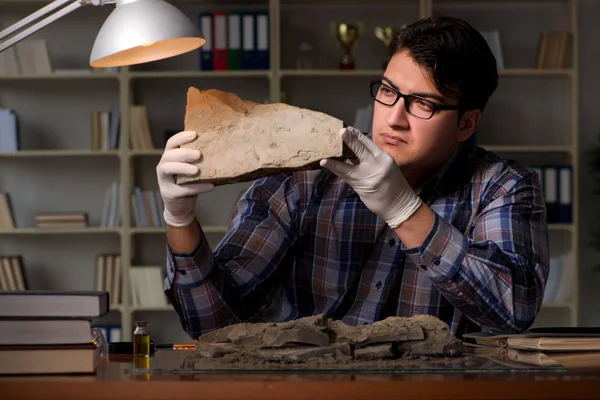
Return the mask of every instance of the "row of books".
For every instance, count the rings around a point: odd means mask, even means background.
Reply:
[[[46,42],[44,39],[25,39],[13,46],[1,52],[0,53],[0,75],[30,75],[49,74],[53,72]]]
[[[129,302],[133,306],[161,307],[168,305],[167,297],[164,295],[163,286],[163,268],[159,266],[132,266],[129,270],[129,280],[131,297]],[[121,258],[120,254],[109,254],[100,254],[97,258],[96,267],[95,290],[109,293],[110,305],[119,305],[123,303]]]
[[[50,57],[46,40],[41,38],[27,38],[1,52],[0,53],[0,75],[6,75],[10,76],[19,75],[41,75],[54,74],[58,75],[71,74],[109,73],[113,73],[118,71],[118,67],[98,68],[55,68]]]
[[[200,70],[247,70],[270,69],[270,40],[269,15],[267,11],[259,12],[212,12],[200,13],[198,17],[199,28],[207,41],[200,49]]]
[[[131,196],[132,215],[135,225],[139,227],[166,227],[165,223],[162,217],[163,204],[159,189],[142,189],[136,186]],[[40,228],[89,228],[89,213],[76,211],[74,212],[36,212],[35,217],[35,227]],[[105,193],[100,227],[107,228],[116,228],[121,226],[122,220],[120,205],[120,186],[118,182],[113,182]],[[16,225],[9,194],[0,192],[0,229],[15,229]]]
[[[5,256],[0,256],[0,290],[11,291],[17,291],[26,290],[29,288],[28,281],[23,263],[23,259],[21,255],[7,255]]]
[[[133,222],[136,227],[167,227],[162,216],[162,212],[164,207],[160,193],[158,189],[142,189],[136,185],[131,196],[131,207]],[[120,185],[116,181],[106,191],[101,222],[101,227],[118,227],[121,225],[120,192]]]
[[[117,149],[119,145],[120,137],[121,109],[117,106],[113,106],[108,110],[97,110],[92,113],[91,126],[91,141],[93,150],[106,150]],[[149,125],[148,114],[146,106],[142,105],[129,105],[130,131],[130,148],[134,150],[150,150],[155,148]]]
[[[9,193],[5,192],[0,192],[0,229],[12,229],[16,226]]]
[[[122,341],[122,326],[119,324],[103,324],[95,323],[91,325],[91,328],[98,328],[102,333],[107,343],[113,343]]]
[[[573,211],[572,202],[573,198],[572,169],[572,165],[533,165],[531,166],[537,173],[540,178],[542,189],[547,210],[547,223],[572,223],[572,215]]]
[[[137,306],[158,307],[164,307],[169,305],[168,299],[164,293],[163,285],[164,275],[164,267],[158,266],[132,266],[129,270],[130,293],[131,295],[130,304],[135,307]]]
[[[117,149],[119,145],[120,135],[121,110],[119,106],[113,106],[108,110],[96,110],[92,112],[91,121],[91,140],[92,150],[99,150],[103,151]],[[154,149],[154,145],[149,125],[147,109],[145,105],[132,105],[129,107],[130,129],[130,145],[132,150],[147,150]]]
[[[98,255],[96,260],[95,281],[94,287],[96,291],[100,291],[109,292],[110,305],[118,305],[122,303],[121,263],[121,258],[120,254],[102,254]]]
[[[569,32],[550,32],[542,34],[540,41],[537,60],[537,69],[554,69],[569,68],[571,64],[570,60],[571,56],[572,40],[572,34]]]
[[[572,263],[572,254],[569,253],[560,257],[550,257],[549,272],[544,293],[543,303],[546,304],[569,302],[572,292],[573,275],[572,271],[569,267]]]
[[[38,212],[35,216],[36,228],[87,228],[89,225],[88,218],[88,214],[84,212]]]
[[[159,190],[143,189],[136,186],[134,192],[131,196],[132,211],[134,222],[137,227],[167,227],[162,215],[164,207]]]
[[[110,110],[94,110],[91,114],[91,132],[92,136],[91,145],[92,150],[99,150],[104,151],[116,149],[118,148],[119,129],[120,117],[120,108],[118,105],[112,106]]]
[[[99,359],[97,355],[98,351],[92,336],[92,319],[106,315],[109,311],[108,292],[98,292],[72,291],[67,292],[53,291],[4,291],[0,292],[0,375],[30,374],[51,374],[84,373],[91,374],[97,371]]]
[[[121,224],[120,192],[120,186],[115,180],[106,191],[104,200],[103,209],[100,226],[106,228],[115,228],[120,226]]]
[[[111,106],[109,110],[92,110],[90,118],[90,127],[91,137],[90,141],[92,150],[101,151],[113,150],[119,148],[121,113],[120,106]],[[150,150],[155,149],[149,126],[148,115],[146,106],[142,105],[130,105],[130,145],[132,150]],[[0,152],[15,152],[21,150],[19,134],[19,123],[18,116],[13,109],[5,108],[0,108]]]
[[[14,110],[6,108],[0,108],[0,152],[9,152],[18,151],[20,147],[18,132],[19,128],[19,124],[18,117],[14,111]]]

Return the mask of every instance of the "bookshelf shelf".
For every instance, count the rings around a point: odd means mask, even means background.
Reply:
[[[166,306],[132,306],[128,309],[132,312],[138,312],[157,311],[162,311],[160,312],[167,311],[174,311],[173,307],[169,305],[164,305]]]
[[[282,77],[347,77],[351,76],[364,77],[372,77],[376,78],[381,76],[384,71],[376,69],[352,70],[318,69],[285,69],[280,71],[279,76]],[[500,76],[514,77],[549,76],[570,76],[574,73],[572,69],[547,69],[525,68],[506,68],[498,71]]]
[[[279,74],[280,77],[351,77],[372,77],[376,78],[381,76],[384,71],[382,70],[371,69],[359,70],[361,69],[353,70],[320,69],[300,69],[296,70],[290,69],[292,70],[281,70]]]
[[[64,235],[95,234],[120,234],[122,229],[116,228],[104,228],[100,227],[80,228],[72,229],[74,228],[30,228],[0,229],[0,235],[51,235],[60,234]]]
[[[123,312],[125,308],[124,305],[120,304],[111,305],[113,304],[109,305],[109,311],[114,311]]]
[[[114,80],[119,78],[120,74],[116,73],[94,73],[86,74],[70,73],[68,74],[50,74],[28,75],[0,75],[0,81],[19,81],[26,80],[24,81],[35,80]]]
[[[113,180],[120,182],[119,201],[123,226],[116,228],[93,227],[80,229],[22,228],[0,230],[0,236],[66,235],[91,235],[89,240],[101,246],[112,246],[115,241],[110,235],[117,235],[120,256],[124,304],[110,306],[120,314],[124,340],[131,340],[132,313],[144,311],[169,311],[171,306],[129,306],[132,297],[129,273],[136,260],[148,265],[165,264],[162,255],[165,227],[136,227],[131,202],[134,187],[156,188],[155,159],[163,154],[163,133],[181,125],[185,106],[184,91],[188,83],[204,88],[216,87],[258,101],[280,102],[284,91],[289,104],[318,109],[337,115],[370,99],[363,89],[347,88],[345,77],[349,82],[380,78],[384,71],[377,66],[386,51],[374,56],[375,43],[382,46],[370,30],[356,43],[354,55],[360,60],[362,50],[371,57],[362,69],[346,71],[328,67],[342,54],[324,50],[317,69],[293,69],[296,49],[289,45],[305,37],[327,35],[323,50],[336,41],[329,34],[329,20],[370,18],[368,8],[375,3],[378,14],[369,21],[369,30],[376,19],[386,20],[386,9],[397,11],[400,6],[416,17],[433,16],[440,5],[446,15],[468,8],[471,20],[477,17],[477,4],[493,4],[495,9],[505,3],[564,3],[572,13],[573,41],[577,44],[576,0],[378,0],[368,3],[358,0],[266,0],[258,3],[247,0],[234,0],[223,2],[209,1],[211,9],[268,8],[270,15],[271,70],[195,71],[198,62],[197,53],[150,66],[149,70],[122,68],[117,73],[69,73],[34,75],[0,75],[1,87],[12,93],[1,99],[4,108],[23,101],[23,115],[32,104],[40,109],[39,115],[28,115],[26,122],[41,125],[49,121],[59,126],[68,118],[79,118],[77,124],[89,124],[88,111],[118,105],[123,117],[117,150],[99,151],[85,149],[87,142],[72,143],[64,138],[61,142],[78,149],[23,150],[18,152],[0,152],[0,161],[8,165],[0,177],[10,176],[24,164],[29,168],[49,168],[49,174],[74,170],[68,162],[60,166],[61,159],[83,158],[76,165],[90,164],[90,172],[82,173],[74,185],[83,184],[98,208],[102,207],[104,191]],[[548,224],[551,234],[571,239],[570,247],[576,253],[572,273],[578,275],[578,156],[578,53],[574,47],[572,68],[562,69],[508,68],[499,71],[503,88],[533,82],[554,88],[560,85],[567,92],[562,105],[569,119],[564,122],[566,137],[551,142],[565,145],[523,145],[517,140],[489,141],[511,145],[480,145],[488,150],[517,157],[568,158],[573,165],[573,224]],[[239,193],[232,188],[224,187],[207,197],[207,201],[199,206],[212,223],[201,228],[214,239],[227,232],[229,204]],[[132,133],[129,105],[147,104],[153,144],[158,148],[138,150],[130,148]],[[55,56],[87,67],[90,44],[98,29],[89,27],[89,37],[73,38],[75,46]],[[308,35],[288,20],[296,9],[328,15],[307,25]],[[570,311],[570,326],[578,323],[577,282],[572,285],[574,299],[569,302],[544,304],[543,308]],[[41,0],[13,1],[0,0],[0,12],[13,12],[9,4],[22,4],[24,10],[33,11],[45,2]],[[192,0],[173,0],[183,4],[192,19],[207,9],[205,2]],[[503,119],[522,118],[522,104],[511,103],[511,108],[501,103]],[[509,65],[529,65],[531,54],[518,50]],[[117,160],[115,171],[102,171],[110,156]],[[66,18],[55,23],[67,32],[74,18]],[[29,143],[29,147],[58,147],[52,137],[44,145]],[[62,38],[50,29],[39,33],[57,41]],[[98,86],[89,96],[75,89]],[[100,24],[104,17],[95,12],[89,20]],[[64,200],[76,205],[75,197],[65,191]],[[65,87],[64,93],[57,96],[49,91]],[[528,17],[522,17],[518,29],[529,23]],[[10,191],[5,179],[0,190]],[[301,37],[287,36],[294,29]],[[38,92],[45,97],[36,104]],[[88,29],[86,24],[79,24],[77,29]],[[316,84],[315,78],[330,78]],[[505,21],[505,25],[512,27],[515,21]],[[220,212],[221,218],[213,215],[213,209]],[[51,104],[48,110],[38,104]],[[529,143],[544,143],[544,138]],[[48,158],[49,163],[36,159]],[[462,8],[461,3],[472,3]],[[488,7],[481,13],[490,13]]]
[[[81,150],[75,149],[77,150],[24,150],[13,152],[0,152],[0,158],[21,157],[97,157],[118,157],[120,153],[116,150],[103,151]]]
[[[542,308],[549,309],[572,309],[574,306],[572,302],[551,302],[547,303],[542,303]]]
[[[561,76],[571,77],[574,73],[573,69],[543,69],[529,68],[531,69],[523,68],[515,68],[511,69],[503,69],[498,71],[500,76],[513,77],[532,77],[538,76],[542,77]]]
[[[238,71],[148,71],[130,72],[129,75],[132,79],[156,79],[197,78],[237,78],[260,77],[268,78],[272,76],[272,72],[269,70],[264,70],[250,71],[240,70]]]
[[[146,150],[134,150],[129,152],[128,154],[133,157],[152,156],[161,156],[164,151],[164,149],[148,149]]]
[[[572,224],[562,224],[559,223],[555,224],[548,224],[548,228],[549,230],[558,231],[565,231],[574,232],[575,228],[576,227]]]

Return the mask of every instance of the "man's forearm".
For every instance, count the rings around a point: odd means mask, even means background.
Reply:
[[[198,223],[195,218],[192,223],[185,227],[175,227],[167,225],[167,238],[169,246],[174,252],[187,254],[192,252],[197,246],[201,238],[201,231]]]
[[[410,217],[397,228],[394,230],[406,247],[411,248],[422,245],[432,228],[434,220],[434,215],[432,210],[427,205],[423,203],[411,217]]]

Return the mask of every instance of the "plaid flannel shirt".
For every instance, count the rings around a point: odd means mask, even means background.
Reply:
[[[435,315],[448,324],[452,333],[459,337],[466,332],[485,330],[495,333],[523,331],[531,325],[541,307],[549,262],[546,211],[537,173],[517,162],[506,160],[466,142],[417,192],[434,212],[434,223],[422,246],[406,248],[392,229],[366,207],[350,186],[325,169],[280,174],[256,180],[238,203],[227,233],[213,253],[204,236],[191,254],[174,253],[168,245],[164,289],[179,317],[183,329],[193,338],[212,330],[241,321],[283,321],[321,313],[351,325],[370,323],[391,316]]]

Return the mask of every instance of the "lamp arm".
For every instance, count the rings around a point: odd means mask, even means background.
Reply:
[[[56,0],[51,3],[43,7],[37,11],[24,18],[0,32],[0,41],[22,28],[23,30],[12,37],[0,43],[0,52],[1,52],[57,20],[83,6],[89,5],[100,6],[107,4],[114,3],[116,0]],[[26,26],[47,14],[63,6],[68,3],[72,3],[59,10],[25,29]]]

